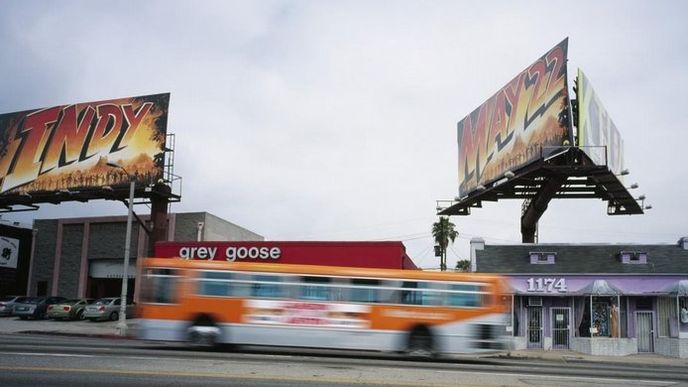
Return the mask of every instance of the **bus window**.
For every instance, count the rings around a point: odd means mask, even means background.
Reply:
[[[253,277],[255,282],[252,286],[251,296],[261,298],[279,298],[283,297],[282,287],[280,283],[282,279],[278,276],[266,275],[257,275]]]
[[[200,280],[199,293],[200,295],[215,296],[227,296],[231,295],[231,290],[232,284],[229,282],[232,278],[232,273],[224,272],[215,272],[203,271]]]
[[[380,282],[379,280],[363,279],[355,279],[355,278],[350,281],[352,286],[349,290],[349,295],[348,300],[352,302],[356,302],[373,303],[380,302],[378,295],[378,291],[377,287],[379,286]]]
[[[172,269],[156,268],[149,268],[145,272],[141,295],[142,302],[171,304],[175,302],[175,294],[177,279],[177,271]]]
[[[402,290],[401,304],[418,305],[442,305],[441,294],[439,291],[434,289],[434,287],[431,283],[425,282],[406,281],[402,284],[402,288],[411,290]]]
[[[412,290],[403,290],[401,293],[401,303],[404,304],[416,305],[420,305],[422,301],[418,292],[414,290],[418,288],[418,282],[404,281],[401,288],[408,289],[414,289]]]
[[[300,278],[302,283],[299,294],[299,299],[308,300],[326,301],[330,299],[330,292],[331,288],[329,287],[330,279],[326,277],[315,277],[305,276]]]
[[[476,307],[480,306],[480,295],[481,287],[477,285],[461,284],[450,284],[448,289],[447,300],[448,305],[460,307]]]
[[[443,305],[442,299],[443,293],[439,291],[439,285],[434,283],[424,282],[420,282],[419,287],[425,289],[421,291],[421,295],[422,305]]]

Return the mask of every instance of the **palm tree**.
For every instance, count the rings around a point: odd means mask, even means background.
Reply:
[[[455,229],[455,225],[451,222],[450,222],[448,217],[440,217],[437,222],[433,223],[432,232],[435,242],[439,246],[440,260],[441,258],[440,267],[441,271],[446,271],[446,260],[447,248],[451,240],[452,244],[458,236],[458,233]]]

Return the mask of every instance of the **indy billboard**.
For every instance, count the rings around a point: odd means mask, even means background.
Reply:
[[[589,80],[582,71],[578,68],[577,83],[578,117],[578,144],[597,166],[606,166],[615,174],[619,175],[623,169],[623,140],[618,130],[593,89]]]
[[[129,185],[129,175],[135,179],[137,187],[147,186],[156,182],[163,176],[164,156],[168,109],[170,93],[73,104],[0,115],[0,195],[60,192],[94,188]],[[112,167],[106,163],[115,163],[125,169]]]
[[[507,171],[514,172],[557,151],[559,146],[571,144],[572,138],[571,123],[567,118],[570,108],[567,89],[567,59],[568,37],[553,48],[527,68],[471,113],[460,121],[457,126],[458,142],[458,166],[459,196],[462,198],[474,192],[478,187],[502,179]]]

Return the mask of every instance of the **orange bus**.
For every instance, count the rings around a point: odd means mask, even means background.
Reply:
[[[499,277],[490,275],[402,270],[238,262],[203,261],[165,258],[147,258],[140,261],[141,297],[138,305],[139,323],[137,336],[143,340],[187,341],[195,345],[213,345],[219,343],[387,351],[402,351],[414,356],[429,356],[443,354],[503,350],[509,310],[503,299],[504,285]]]

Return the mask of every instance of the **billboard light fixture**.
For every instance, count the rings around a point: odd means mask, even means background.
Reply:
[[[649,210],[653,208],[652,205],[649,204],[645,206],[644,209]]]
[[[486,190],[486,187],[483,185],[479,185],[475,188],[477,189],[475,190],[482,191]]]
[[[644,201],[646,198],[646,196],[644,195],[640,195],[636,200]]]
[[[635,189],[639,188],[639,184],[638,183],[634,183],[632,184],[628,187],[626,188],[631,189]]]
[[[629,169],[623,169],[623,171],[622,169],[618,175],[620,176],[624,176],[630,174],[630,173]]]
[[[504,175],[506,178],[510,179],[514,177],[515,177],[515,176],[514,172],[513,172],[509,170],[505,172]]]

